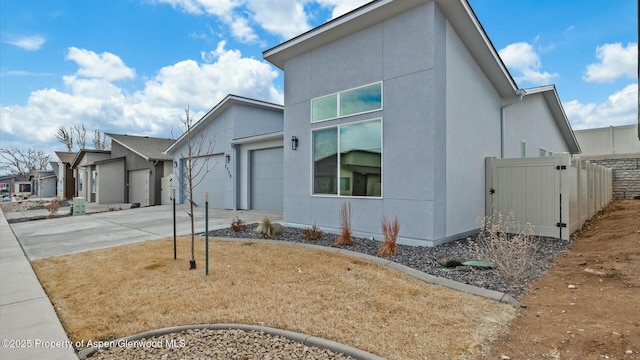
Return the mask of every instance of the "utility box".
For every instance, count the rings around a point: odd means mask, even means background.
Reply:
[[[85,199],[82,197],[74,197],[73,202],[73,216],[80,215],[84,215],[85,213]]]

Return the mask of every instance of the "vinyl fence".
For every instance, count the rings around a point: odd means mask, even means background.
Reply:
[[[492,214],[513,212],[517,221],[522,224],[531,223],[536,235],[547,236],[568,240],[571,234],[582,227],[585,222],[612,200],[612,170],[563,153],[548,157],[507,159],[486,158],[486,195],[485,214]]]

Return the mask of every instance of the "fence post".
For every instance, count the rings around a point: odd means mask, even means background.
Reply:
[[[495,165],[496,157],[486,157],[485,160],[485,216],[494,216],[494,207],[495,203],[494,199],[495,191],[494,177]]]
[[[557,158],[557,166],[560,179],[560,187],[559,192],[560,196],[559,203],[560,209],[559,230],[560,238],[564,240],[569,240],[570,234],[569,228],[570,220],[570,202],[571,190],[570,171],[571,161],[570,154],[566,153],[561,153]]]

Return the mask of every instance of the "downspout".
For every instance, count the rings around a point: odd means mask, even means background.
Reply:
[[[516,89],[516,93],[519,97],[518,99],[506,104],[501,106],[500,122],[501,146],[501,158],[505,158],[505,149],[504,151],[505,143],[505,121],[506,123],[505,109],[522,101],[526,95],[525,90],[521,89]]]

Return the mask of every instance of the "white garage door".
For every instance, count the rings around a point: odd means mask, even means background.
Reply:
[[[149,206],[149,181],[150,177],[148,169],[142,169],[140,170],[135,170],[129,171],[129,187],[128,191],[129,195],[129,203],[140,203],[141,206]]]
[[[278,147],[251,151],[251,166],[250,203],[251,209],[282,212],[283,210],[283,147]]]
[[[207,164],[209,171],[205,168],[200,171],[203,177],[200,182],[200,178],[194,179],[194,193],[193,200],[200,206],[204,206],[205,202],[205,193],[209,192],[209,207],[218,208],[225,208],[225,187],[228,177],[228,171],[225,169],[224,154],[210,156]],[[194,172],[194,176],[204,163],[204,159],[200,157],[195,165]],[[185,173],[183,177],[186,188],[183,193],[186,197],[188,193],[188,180],[186,174],[186,167],[182,169]],[[188,160],[184,159],[182,163],[186,164]],[[185,200],[185,204],[189,200]]]

